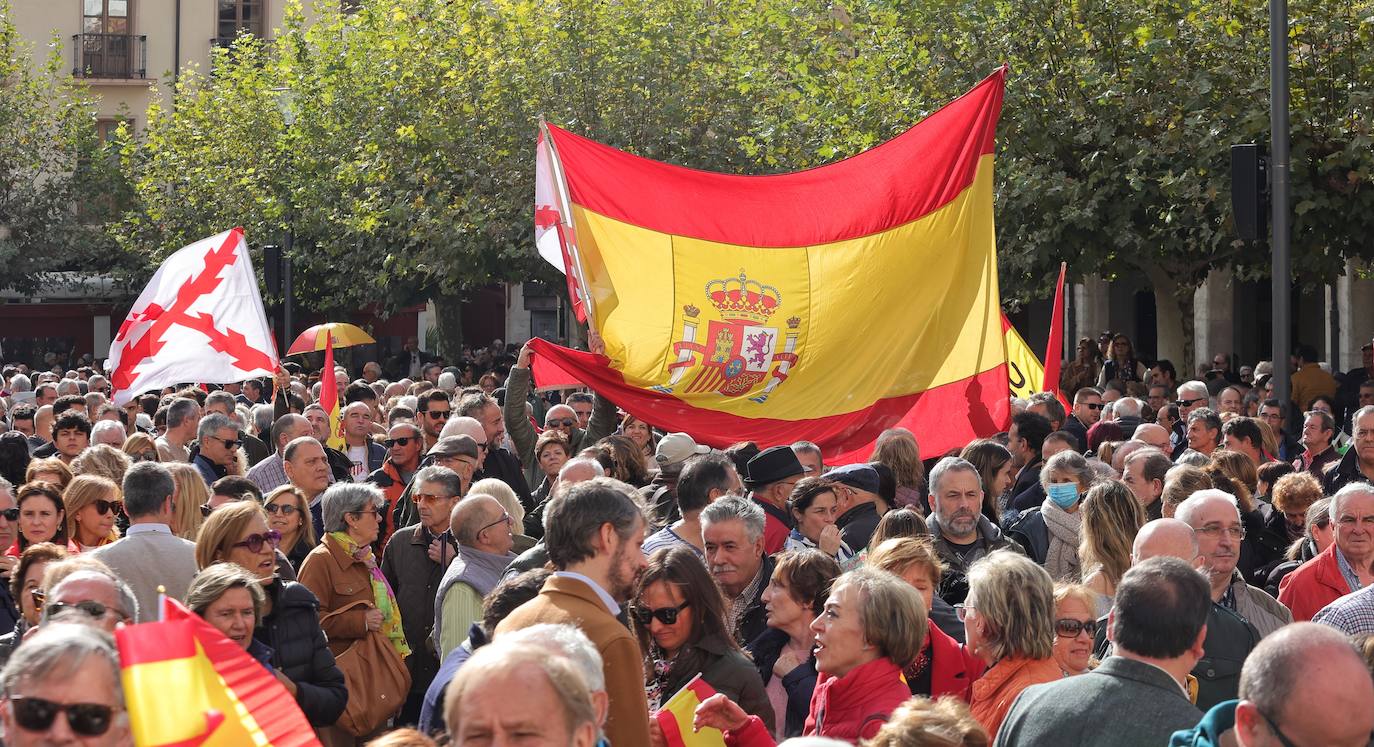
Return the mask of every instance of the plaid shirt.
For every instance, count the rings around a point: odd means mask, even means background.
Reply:
[[[1313,617],[1313,621],[1335,628],[1350,636],[1374,633],[1374,586],[1368,586],[1360,590],[1341,597],[1325,606]]]
[[[284,468],[284,460],[274,453],[247,471],[246,477],[265,494],[276,488],[289,483]]]
[[[764,583],[763,564],[759,569],[755,576],[738,597],[727,599],[727,607],[726,621],[728,628],[733,634],[738,635],[739,626],[744,613],[757,594],[760,586]]]

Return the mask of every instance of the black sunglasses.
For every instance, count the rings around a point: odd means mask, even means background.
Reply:
[[[0,516],[3,516],[6,521],[12,522],[17,521],[20,515],[20,509],[16,507],[0,511]]]
[[[444,410],[438,411],[428,410],[423,413],[434,419],[446,419],[451,415],[451,410]]]
[[[1180,407],[1186,407],[1190,406],[1195,403],[1200,402],[1204,402],[1208,398],[1194,398],[1196,399],[1185,400],[1181,399],[1174,402],[1174,404]]]
[[[87,703],[58,703],[44,699],[31,697],[10,697],[9,701],[17,724],[26,731],[43,732],[50,729],[59,713],[65,712],[68,726],[74,733],[85,736],[99,736],[105,734],[110,728],[116,708],[108,705]]]
[[[398,437],[396,438],[389,438],[382,441],[383,445],[388,448],[391,448],[398,445],[401,446],[406,446],[413,441],[416,437]]]
[[[654,618],[666,625],[672,625],[676,623],[680,612],[689,606],[691,602],[684,602],[680,606],[651,609],[636,607],[631,610],[631,614],[640,625],[647,627]]]
[[[574,419],[565,418],[563,419],[553,420],[546,422],[546,427],[550,428],[559,426],[568,427],[574,426],[578,421]]]
[[[80,610],[94,619],[101,619],[108,613],[113,613],[122,620],[126,621],[130,619],[128,614],[116,608],[107,606],[101,603],[90,600],[73,603],[54,602],[46,606],[45,610],[47,617],[52,617],[65,609],[75,609]]]
[[[240,447],[243,443],[243,440],[231,439],[225,439],[215,438],[224,444],[226,448],[233,449]]]
[[[274,549],[279,545],[281,538],[280,532],[274,530],[270,530],[264,533],[257,533],[250,535],[240,542],[233,543],[232,547],[242,547],[246,548],[253,553],[258,553],[263,549],[264,545],[269,544]]]
[[[263,507],[268,513],[274,515],[280,513],[284,516],[290,516],[296,513],[298,510],[296,506],[289,504],[268,504]]]
[[[1055,630],[1058,635],[1065,638],[1073,638],[1078,636],[1081,631],[1086,631],[1090,637],[1095,636],[1099,626],[1096,620],[1083,621],[1065,618],[1067,619],[1059,619],[1055,621]]]
[[[1104,405],[1103,403],[1080,403],[1084,406],[1092,410],[1099,410],[1103,409]]]
[[[122,501],[111,501],[103,499],[96,499],[93,504],[101,515],[110,512],[117,513],[122,513],[124,507]]]

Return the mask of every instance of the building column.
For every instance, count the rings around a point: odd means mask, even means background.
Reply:
[[[425,308],[417,313],[417,324],[416,333],[419,350],[423,352],[433,352],[428,350],[427,343],[427,337],[430,330],[436,326],[437,315],[433,300],[429,300],[426,304]]]
[[[104,360],[109,353],[112,341],[111,328],[111,317],[107,315],[98,315],[93,317],[93,345],[92,356],[97,361]]]
[[[1234,354],[1234,290],[1231,271],[1218,269],[1211,272],[1204,283],[1194,293],[1194,359],[1186,376],[1180,371],[1180,377],[1191,378],[1198,367],[1204,363],[1210,364],[1213,356],[1219,353],[1230,355]]]
[[[519,344],[531,338],[531,316],[525,305],[524,284],[519,282],[506,283],[505,342],[509,344]]]
[[[1080,282],[1075,283],[1072,290],[1075,339],[1065,341],[1065,354],[1069,359],[1075,355],[1077,338],[1086,337],[1096,342],[1097,337],[1102,331],[1110,328],[1109,307],[1109,284],[1098,275],[1084,276]]]
[[[1357,273],[1369,269],[1365,264],[1353,261],[1347,261],[1344,274],[1339,277],[1335,285],[1329,287],[1335,296],[1335,305],[1338,311],[1339,328],[1337,333],[1339,341],[1339,359],[1330,361],[1334,369],[1345,371],[1362,366],[1361,347],[1374,337],[1374,279],[1357,279]],[[1333,328],[1328,318],[1327,330]],[[1328,317],[1332,305],[1328,304]]]

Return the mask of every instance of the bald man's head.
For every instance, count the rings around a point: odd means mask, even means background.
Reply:
[[[461,546],[474,547],[479,541],[477,536],[483,527],[499,519],[505,510],[495,498],[484,494],[474,494],[460,500],[451,512],[450,523],[454,538]]]
[[[1186,523],[1177,519],[1161,518],[1146,523],[1138,532],[1132,548],[1132,561],[1133,565],[1154,557],[1165,556],[1179,558],[1195,565],[1198,560],[1198,545],[1192,528]]]
[[[1169,432],[1160,425],[1153,423],[1145,423],[1138,426],[1132,436],[1132,440],[1139,441],[1165,452],[1169,448]]]

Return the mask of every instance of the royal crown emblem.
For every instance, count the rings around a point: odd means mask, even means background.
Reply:
[[[742,268],[737,276],[709,281],[703,291],[720,318],[707,320],[705,336],[699,339],[702,310],[691,303],[682,307],[682,339],[673,344],[674,362],[669,365],[670,379],[667,385],[654,388],[665,393],[696,394],[712,392],[729,397],[745,397],[757,403],[765,402],[773,391],[788,378],[788,372],[797,362],[796,348],[802,319],[795,315],[786,320],[787,330],[780,343],[779,328],[764,325],[782,308],[783,296],[776,287],[751,279]]]

